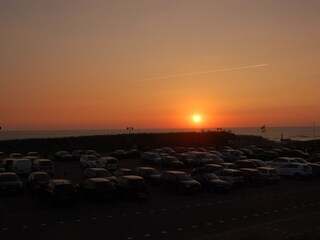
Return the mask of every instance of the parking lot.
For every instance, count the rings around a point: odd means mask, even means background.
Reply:
[[[79,199],[76,207],[60,207],[50,208],[38,199],[25,196],[9,196],[0,198],[0,230],[2,239],[93,239],[228,239],[314,239],[320,236],[320,225],[319,221],[320,211],[320,180],[298,181],[291,179],[282,179],[280,183],[275,185],[264,185],[260,187],[246,187],[242,189],[236,189],[227,194],[214,194],[203,191],[197,195],[180,195],[173,191],[169,191],[155,187],[150,187],[150,198],[145,201],[126,201],[118,199],[109,202],[101,203],[87,202]],[[57,177],[66,176],[76,183],[81,177],[82,170],[76,162],[65,163],[61,162],[55,162]],[[120,161],[120,167],[133,167],[141,164],[139,160],[127,159]]]

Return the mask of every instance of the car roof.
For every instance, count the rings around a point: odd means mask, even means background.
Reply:
[[[257,169],[249,168],[240,168],[241,172],[242,170],[245,171],[249,171],[254,172],[259,171]]]
[[[234,172],[239,172],[241,170],[235,169],[222,169],[223,171]]]
[[[271,170],[274,170],[276,168],[266,166],[264,167],[258,167],[257,169]]]
[[[165,173],[178,174],[187,174],[185,172],[181,171],[165,171]]]
[[[88,180],[88,181],[97,182],[110,182],[108,179],[104,178],[91,178],[89,179]]]
[[[50,175],[46,172],[42,171],[36,171],[38,172],[33,172],[29,174],[31,175]]]
[[[138,170],[142,169],[144,170],[148,170],[152,169],[152,170],[156,168],[150,167],[138,167],[135,169],[140,169]]]
[[[123,178],[130,180],[139,180],[144,178],[136,175],[127,175],[125,176],[120,177]]]
[[[88,170],[99,171],[107,171],[107,169],[101,168],[87,168]]]
[[[50,181],[52,182],[56,185],[59,185],[72,184],[70,180],[66,179],[55,179]]]
[[[1,174],[0,172],[0,176],[4,176],[13,175],[18,175],[16,173],[12,172],[2,172]]]

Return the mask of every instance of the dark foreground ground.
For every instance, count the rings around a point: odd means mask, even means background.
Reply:
[[[261,187],[249,187],[232,191],[228,194],[211,194],[204,192],[194,196],[184,196],[154,187],[150,188],[151,197],[146,201],[132,201],[116,200],[105,203],[92,203],[79,200],[76,207],[63,207],[49,208],[42,202],[37,199],[30,199],[26,196],[18,197],[0,197],[0,240],[19,239],[23,240],[52,239],[72,239],[76,240],[93,239],[129,240],[134,239],[185,239],[204,240],[221,239],[320,239],[320,180],[300,181],[285,179],[276,185],[265,185]],[[80,178],[82,170],[78,167],[77,163],[61,163],[56,163],[57,176],[62,176],[66,170],[71,180],[77,182]],[[119,163],[121,167],[131,167],[139,164],[139,160],[124,160]]]

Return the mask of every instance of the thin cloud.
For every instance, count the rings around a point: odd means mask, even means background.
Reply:
[[[180,77],[184,77],[188,76],[204,74],[211,73],[229,71],[231,71],[245,69],[256,68],[268,66],[268,64],[257,64],[255,65],[251,65],[235,67],[227,68],[223,68],[206,71],[202,71],[198,72],[188,73],[173,75],[164,76],[160,77],[144,79],[139,81],[140,82],[144,82],[156,80],[166,79]]]

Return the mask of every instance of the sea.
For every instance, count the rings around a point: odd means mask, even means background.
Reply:
[[[280,138],[286,139],[299,140],[303,141],[312,140],[316,140],[320,139],[320,126],[292,127],[270,127],[266,126],[265,128],[261,127],[226,128],[198,129],[128,129],[116,129],[94,130],[70,130],[46,131],[42,130],[34,131],[12,131],[0,130],[0,140],[28,139],[33,138],[53,138],[74,137],[83,136],[106,135],[124,134],[137,133],[163,133],[186,132],[214,131],[230,131],[235,134],[240,135],[252,135],[261,136],[268,139],[278,141],[282,140]]]

